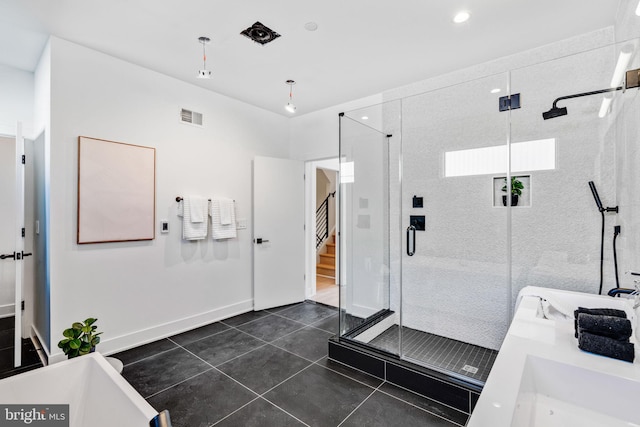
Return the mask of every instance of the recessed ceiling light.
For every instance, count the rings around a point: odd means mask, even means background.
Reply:
[[[453,21],[456,23],[462,23],[467,21],[470,17],[470,13],[466,11],[462,11],[460,12],[454,16]]]
[[[318,27],[317,23],[316,23],[312,21],[311,22],[307,22],[304,26],[305,29],[309,31],[316,31]]]
[[[490,91],[492,93],[498,93],[502,90],[499,88],[495,88]]]
[[[362,120],[368,120],[369,119],[368,116],[362,116]]]

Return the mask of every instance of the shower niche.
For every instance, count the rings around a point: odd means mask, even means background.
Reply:
[[[509,203],[511,207],[531,207],[531,175],[514,175],[510,177],[502,176],[492,178],[493,198],[492,197],[494,207],[506,207]],[[512,188],[516,188],[512,192],[510,200],[506,198],[508,190],[506,184],[506,183],[509,178],[512,183]]]

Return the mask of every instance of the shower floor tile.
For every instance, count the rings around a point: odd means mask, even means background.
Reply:
[[[403,344],[406,358],[415,360],[423,364],[459,374],[480,381],[485,382],[490,372],[498,352],[494,350],[489,349],[433,334],[409,328],[403,326]],[[371,341],[371,345],[393,354],[398,354],[398,336],[399,328],[397,324],[386,330]]]

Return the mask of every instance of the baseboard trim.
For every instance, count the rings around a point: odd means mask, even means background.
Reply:
[[[203,313],[187,317],[115,337],[101,341],[99,348],[100,353],[106,356],[112,354],[142,345],[177,334],[203,326],[214,322],[248,312],[253,310],[253,299],[251,299],[211,310]],[[49,363],[56,363],[63,360],[66,360],[66,356],[61,352],[49,356]]]
[[[37,351],[43,365],[44,366],[48,366],[51,356],[49,349],[46,345],[39,330],[33,325],[31,327],[32,333],[30,337]],[[64,357],[64,354],[61,355]]]
[[[0,318],[11,317],[9,316],[14,316],[15,312],[14,307],[14,303],[10,304],[0,305]]]

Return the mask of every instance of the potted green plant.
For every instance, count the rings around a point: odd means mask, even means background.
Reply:
[[[97,344],[99,345],[101,332],[96,333],[97,327],[94,323],[98,320],[94,318],[88,318],[83,322],[74,322],[71,328],[65,329],[62,334],[65,338],[58,342],[58,347],[62,349],[64,353],[68,358],[72,358],[90,353],[94,351]]]
[[[511,176],[511,206],[517,206],[519,197],[522,193],[524,187],[523,183],[514,176]],[[507,191],[507,179],[505,176],[504,181],[504,185],[501,190],[506,193]],[[502,198],[503,202],[503,206],[507,206],[507,195],[503,195]]]

